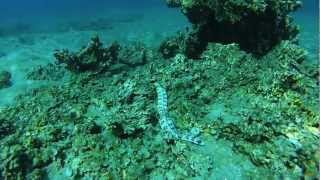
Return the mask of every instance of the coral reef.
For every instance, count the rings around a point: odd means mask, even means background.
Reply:
[[[106,102],[108,107],[109,107],[109,111],[105,113],[106,119],[106,123],[107,127],[111,130],[113,134],[120,138],[137,137],[142,136],[145,131],[151,128],[153,124],[155,124],[156,119],[155,111],[152,105],[154,100],[150,94],[152,94],[152,90],[147,82],[150,82],[150,77],[140,73],[140,77],[137,76],[125,78],[129,75],[123,74],[119,75],[120,81],[114,82],[114,86],[108,91],[108,95],[112,97]],[[145,79],[145,83],[137,80],[139,78]]]
[[[4,136],[1,142],[0,157],[2,163],[0,167],[4,178],[10,178],[14,179],[30,177],[59,176],[66,178],[92,177],[101,178],[137,178],[142,176],[149,177],[164,177],[173,176],[178,177],[197,176],[204,172],[201,168],[208,169],[213,165],[212,159],[200,154],[192,155],[192,159],[186,158],[191,156],[191,148],[180,142],[167,144],[162,137],[154,108],[156,99],[154,87],[150,86],[151,82],[150,70],[152,65],[142,67],[138,66],[127,71],[122,71],[110,76],[92,76],[88,74],[72,74],[70,80],[60,86],[43,86],[19,97],[15,107],[4,109],[0,116],[7,120],[13,120],[18,124],[14,131]]]
[[[98,36],[94,36],[91,40],[87,47],[83,48],[77,53],[71,53],[66,49],[62,50],[58,50],[53,54],[57,60],[59,64],[64,64],[69,71],[77,72],[101,73],[101,71],[117,71],[125,66],[131,68],[136,66],[143,65],[147,62],[148,56],[148,52],[142,43],[138,43],[130,44],[126,46],[121,46],[116,42],[112,43],[108,48],[104,48]]]
[[[198,57],[205,48],[208,42],[231,43],[238,43],[242,49],[257,55],[262,55],[266,53],[270,50],[282,40],[291,40],[295,38],[298,32],[298,29],[288,14],[296,10],[301,6],[301,2],[297,0],[289,1],[269,0],[249,1],[241,0],[237,1],[231,0],[207,0],[187,0],[173,1],[169,0],[167,2],[170,7],[175,7],[180,6],[182,12],[187,16],[189,20],[194,26],[192,32],[189,33],[189,41],[187,45],[190,46],[190,50],[187,55],[193,58]]]
[[[185,33],[180,32],[175,36],[166,38],[160,45],[159,47],[159,51],[165,59],[166,58],[172,58],[176,56],[178,54],[184,54],[186,53],[185,46],[186,46]]]
[[[75,52],[65,49],[54,51],[56,62],[35,68],[25,76],[30,80],[41,81],[39,85],[16,97],[16,103],[0,108],[0,179],[233,179],[319,179],[320,146],[319,79],[319,67],[308,62],[308,53],[297,44],[298,29],[289,15],[301,6],[301,2],[297,0],[165,0],[169,7],[179,8],[192,24],[192,28],[168,38],[161,43],[159,47],[148,47],[139,42],[122,45],[114,41],[106,48],[98,36],[94,36],[88,45]],[[99,19],[68,24],[61,27],[62,32],[72,27],[78,30],[100,30],[112,28],[116,23],[128,23],[142,19],[143,14],[122,19]],[[11,73],[0,70],[0,89],[10,86]],[[26,37],[21,37],[17,40],[23,45],[35,43]],[[29,26],[22,24],[16,27],[24,27],[26,32],[31,30]],[[5,28],[0,35],[10,35]]]
[[[118,43],[113,43],[110,47],[106,48],[104,48],[98,36],[94,36],[91,40],[87,47],[86,47],[82,49],[77,53],[70,53],[67,49],[59,51],[56,51],[54,54],[55,58],[59,61],[57,62],[60,63],[66,64],[66,68],[72,71],[78,72],[89,71],[102,71],[108,68],[117,61],[118,52],[120,47]]]
[[[0,89],[6,88],[10,86],[11,84],[11,73],[7,71],[0,71]]]
[[[137,43],[130,44],[120,48],[118,59],[120,63],[127,65],[130,67],[132,67],[146,64],[146,63],[148,59],[148,51],[146,48],[142,43],[136,42]]]
[[[117,45],[116,51],[103,47],[97,38],[79,53],[57,53],[57,61],[66,65],[66,69],[53,63],[30,72],[30,78],[62,82],[58,84],[48,84],[31,90],[17,98],[17,103],[9,107],[0,109],[0,179],[42,179],[46,177],[64,179],[136,179],[140,178],[151,179],[187,179],[191,177],[198,179],[215,179],[220,155],[218,150],[227,148],[221,141],[230,144],[234,153],[232,159],[244,158],[246,160],[237,162],[238,168],[244,167],[241,177],[245,179],[280,178],[296,179],[301,178],[317,178],[319,157],[319,118],[317,94],[318,90],[317,67],[307,66],[307,54],[303,49],[289,41],[282,41],[264,56],[258,58],[241,50],[239,44],[229,44],[209,43],[197,61],[188,58],[184,48],[185,36],[175,41],[178,46],[171,46],[177,49],[165,59],[162,53],[138,43],[126,46]],[[187,132],[191,129],[202,131],[203,147],[174,138],[169,140],[163,136],[162,119],[164,114],[174,119],[176,129]],[[154,82],[166,85],[166,89],[152,86]],[[63,81],[59,81],[64,73],[71,77]],[[112,52],[117,52],[115,56],[111,56]],[[170,98],[164,98],[168,92]]]
[[[230,64],[231,72],[241,74],[240,78],[251,83],[248,87],[239,84],[238,89],[233,95],[229,95],[230,100],[223,101],[224,104],[239,102],[248,102],[241,105],[241,109],[237,109],[233,104],[230,109],[218,116],[214,123],[215,134],[220,138],[224,138],[234,142],[234,149],[239,152],[248,155],[253,163],[259,166],[268,166],[272,168],[274,172],[281,172],[284,168],[293,169],[292,174],[298,174],[302,172],[313,177],[317,177],[317,172],[316,168],[319,157],[319,153],[316,147],[319,146],[319,138],[318,121],[319,115],[316,109],[318,103],[309,99],[316,96],[315,92],[318,88],[316,84],[316,78],[306,76],[303,69],[302,63],[306,57],[306,52],[297,46],[285,40],[273,50],[261,59],[258,64],[253,62],[249,65],[250,62],[241,62],[241,58],[228,58],[233,56],[229,55],[223,60]],[[204,52],[203,56],[217,62],[216,55],[219,51],[216,45],[211,45],[208,50]],[[238,70],[248,67],[245,72],[241,72],[235,71],[239,65],[243,67]],[[235,82],[241,82],[241,79]],[[282,176],[290,176],[286,174]]]

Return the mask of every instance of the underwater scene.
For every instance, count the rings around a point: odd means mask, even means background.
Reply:
[[[320,139],[319,82],[320,72],[318,64],[319,52],[319,33],[318,0],[110,0],[58,0],[54,1],[38,0],[3,0],[0,9],[0,180],[131,180],[135,179],[166,180],[183,180],[187,179],[202,180],[293,180],[298,179],[315,180],[320,178]]]

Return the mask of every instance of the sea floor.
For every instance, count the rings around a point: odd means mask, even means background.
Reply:
[[[189,26],[188,22],[185,18],[179,11],[160,7],[160,8],[139,10],[125,14],[118,14],[117,11],[110,11],[103,15],[98,14],[94,17],[77,19],[77,18],[68,19],[58,18],[52,20],[53,24],[46,24],[34,25],[22,22],[21,26],[8,26],[5,35],[0,35],[0,70],[4,70],[9,71],[12,75],[12,86],[8,88],[0,90],[0,109],[10,105],[14,105],[17,95],[25,93],[36,87],[42,86],[46,86],[47,81],[27,80],[26,75],[38,66],[56,62],[53,53],[56,49],[62,49],[67,48],[71,50],[76,50],[87,44],[93,35],[98,34],[106,45],[114,41],[118,41],[122,44],[138,41],[145,43],[148,47],[153,48],[159,45],[163,39]],[[233,151],[232,146],[228,141],[220,140],[209,140],[204,147],[194,148],[194,152],[214,157],[213,161],[215,164],[213,167],[215,173],[212,178],[221,179],[243,179],[246,177],[245,172],[267,174],[267,170],[262,168],[258,168],[246,157]],[[299,38],[302,46],[308,50],[309,54],[309,60],[311,64],[317,63],[319,54],[318,49],[318,41],[317,20],[313,17],[305,16],[298,13],[295,17],[297,21],[301,26],[301,33]],[[69,169],[65,169],[65,172],[51,171],[51,176],[58,178],[67,178]],[[16,28],[24,26],[29,29],[21,33]],[[214,108],[218,111],[220,106]],[[238,103],[237,99],[234,103]],[[49,168],[54,169],[54,167]]]

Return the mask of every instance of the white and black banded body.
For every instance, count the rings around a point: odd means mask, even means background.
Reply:
[[[157,94],[158,96],[157,107],[160,119],[160,121],[159,119],[161,129],[162,129],[166,136],[171,138],[178,139],[190,142],[195,144],[202,145],[203,145],[202,141],[197,136],[199,135],[199,131],[195,129],[189,133],[185,133],[183,134],[179,133],[174,124],[173,119],[169,116],[168,107],[168,99],[166,91],[159,83],[155,83]]]

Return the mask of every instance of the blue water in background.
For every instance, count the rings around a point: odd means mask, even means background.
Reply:
[[[89,1],[85,0],[70,0],[66,1],[62,0],[53,1],[41,0],[32,0],[28,1],[18,0],[11,1],[6,1],[2,2],[0,9],[0,21],[15,20],[20,20],[26,18],[30,18],[29,20],[51,19],[55,17],[59,17],[63,16],[65,18],[76,16],[81,17],[89,15],[93,17],[97,13],[105,12],[106,14],[110,10],[118,9],[124,13],[127,11],[134,11],[137,9],[141,10],[145,8],[163,7],[165,3],[160,0],[140,0],[136,1],[124,0],[100,0],[93,0]]]
[[[0,20],[3,27],[7,23],[21,23],[44,22],[48,24],[56,18],[62,18],[67,19],[76,17],[81,18],[94,17],[95,15],[103,13],[108,14],[108,11],[118,11],[125,14],[132,12],[142,11],[156,8],[163,11],[156,16],[161,19],[161,16],[166,14],[169,10],[166,8],[164,0],[110,0],[67,0],[69,1],[61,0],[52,1],[48,0],[31,0],[27,1],[19,0],[2,0],[0,8]],[[313,25],[314,31],[317,31],[318,23],[318,10],[319,4],[318,0],[303,0],[304,5],[297,14],[298,20],[303,19],[305,20],[303,25]],[[169,19],[163,19],[164,22]],[[299,22],[303,24],[303,21]],[[35,26],[38,24],[32,24]]]
[[[295,19],[297,23],[300,27],[301,29],[299,39],[301,47],[302,46],[308,50],[309,52],[311,62],[316,63],[318,62],[319,56],[319,11],[318,13],[319,5],[319,1],[317,0],[304,0],[303,2],[303,6],[299,11],[294,14]]]
[[[152,27],[160,32],[170,31],[176,31],[185,27],[187,22],[184,16],[176,9],[170,9],[166,7],[164,0],[89,0],[67,0],[69,1],[61,0],[52,1],[48,0],[31,0],[27,1],[19,0],[2,0],[0,8],[0,30],[9,26],[9,31],[13,32],[10,28],[14,27],[15,31],[20,28],[22,32],[29,32],[27,33],[38,32],[55,31],[61,22],[62,21],[85,21],[89,19],[91,20],[99,16],[109,15],[114,17],[128,15],[126,16],[139,15],[149,16],[152,18],[157,19],[159,26],[155,23],[151,23],[145,22],[143,27],[148,28],[148,31],[152,31]],[[301,38],[302,45],[315,54],[318,48],[316,44],[318,44],[318,29],[319,25],[318,10],[319,4],[318,0],[304,0],[303,2],[304,6],[296,13],[294,15],[298,23],[302,28]],[[166,26],[168,24],[171,26]]]
[[[69,24],[70,26],[78,24],[90,24],[92,21],[105,18],[114,23],[118,20],[119,22],[128,21],[129,18],[138,20],[140,16],[139,26],[135,27],[130,26],[130,33],[140,33],[153,31],[158,34],[160,33],[167,34],[167,32],[174,32],[186,26],[188,26],[186,18],[176,9],[171,9],[167,8],[164,1],[160,0],[144,0],[132,1],[126,0],[102,1],[96,0],[92,1],[80,0],[72,0],[66,1],[60,0],[56,1],[36,0],[27,1],[14,0],[12,1],[3,2],[0,8],[0,34],[1,37],[1,29],[12,35],[16,35],[16,32],[27,33],[50,32],[61,31],[61,24]],[[122,28],[123,33],[128,32],[128,28]],[[113,38],[118,36],[113,34]],[[117,27],[116,23],[113,27]]]
[[[17,20],[23,17],[29,16],[35,18],[51,18],[52,16],[69,15],[87,15],[87,13],[94,13],[92,14],[103,11],[108,11],[108,9],[120,8],[120,10],[124,11],[128,11],[136,9],[151,8],[157,7],[161,8],[165,6],[164,0],[138,0],[134,1],[130,0],[90,0],[92,1],[84,0],[67,0],[69,1],[61,0],[52,1],[48,0],[31,0],[27,1],[19,0],[2,0],[0,8],[0,20],[5,21],[9,19],[13,19]],[[312,16],[317,17],[319,4],[318,0],[303,0],[304,7],[298,11],[302,13]],[[161,14],[158,16],[161,17]]]

